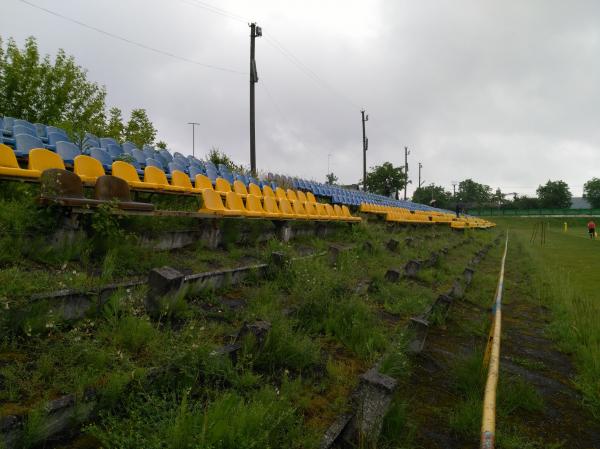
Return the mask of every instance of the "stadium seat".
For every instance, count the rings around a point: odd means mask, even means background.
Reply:
[[[125,210],[133,210],[137,211],[150,212],[154,210],[154,205],[150,203],[135,202],[131,201],[130,190],[127,182],[114,176],[103,175],[97,178],[95,185],[95,196],[96,200],[115,202],[118,208]],[[95,161],[92,157],[91,160]]]
[[[316,207],[314,203],[304,202],[304,203],[299,200],[295,200],[298,201],[303,206],[308,216],[314,219],[320,220],[324,220],[328,219],[328,217],[320,214]]]
[[[274,196],[264,196],[264,210],[269,214],[275,215],[280,218],[291,219],[295,218],[293,213],[283,213],[278,206],[277,202]]]
[[[35,125],[25,120],[19,119],[14,119],[13,124],[13,133],[15,127],[19,126],[27,128],[35,132],[36,132],[36,128]]]
[[[94,147],[89,149],[89,155],[93,158],[98,160],[103,166],[105,170],[110,170],[113,162],[112,158],[106,150],[101,148]]]
[[[306,203],[308,201],[306,196],[304,192],[299,190],[296,192],[297,199],[301,201],[302,203]],[[312,202],[313,204],[315,203],[313,202]]]
[[[211,180],[206,176],[201,174],[197,174],[195,178],[195,187],[198,189],[209,189],[214,190],[213,187]]]
[[[333,206],[335,214],[338,218],[339,219],[345,219],[345,217],[342,209],[340,205],[336,204]]]
[[[361,218],[352,216],[347,206],[343,204],[342,208],[343,216],[347,219],[351,221],[361,221]]]
[[[292,202],[299,199],[297,196],[295,191],[291,189],[287,189],[286,194],[287,198]]]
[[[197,212],[201,213],[219,216],[241,216],[242,212],[239,210],[233,210],[229,209],[224,206],[220,195],[212,189],[205,189],[202,191],[203,207]]]
[[[118,142],[113,138],[106,137],[98,139],[101,146],[100,147],[104,149],[106,149],[108,145],[115,145],[119,146]]]
[[[279,187],[277,187],[275,191],[276,198],[279,200],[280,199],[288,199],[286,194],[285,190]]]
[[[36,148],[43,149],[44,147],[43,142],[39,138],[32,136],[28,134],[17,134],[15,137],[15,153],[17,157],[27,156],[31,150]]]
[[[64,163],[72,165],[75,158],[81,154],[78,146],[70,142],[62,141],[56,142],[56,151],[58,155],[60,155]]]
[[[151,158],[147,158],[149,159],[146,159],[146,165],[148,166],[152,166],[160,169],[164,171],[164,168],[161,162],[156,159]]]
[[[340,220],[340,217],[339,217],[331,204],[324,204],[325,209],[331,220]]]
[[[177,192],[181,193],[186,192],[186,188],[179,186],[174,186],[170,184],[167,179],[166,174],[159,168],[148,164],[144,170],[144,183],[148,183],[160,186],[161,190],[172,192]]]
[[[79,155],[74,158],[74,171],[81,179],[85,184],[94,185],[98,178],[105,175],[105,171],[100,161],[90,156],[84,155]]]
[[[254,216],[260,216],[266,218],[280,218],[280,214],[273,212],[267,212],[263,207],[260,198],[254,195],[249,194],[246,198],[246,208],[248,212],[254,214]]]
[[[291,201],[291,204],[294,212],[297,218],[304,219],[318,219],[318,216],[313,215],[309,215],[306,210],[302,204],[299,200],[293,200],[295,201]]]
[[[274,192],[272,188],[268,185],[264,185],[262,190],[263,192],[264,197],[270,197],[274,198],[276,197]]]
[[[130,154],[133,149],[138,149],[136,145],[133,143],[129,141],[126,141],[122,144],[122,148],[123,152]]]
[[[48,135],[51,133],[57,133],[67,136],[67,132],[63,129],[58,127],[52,126],[47,126],[47,131]]]
[[[124,154],[124,152],[119,145],[111,144],[109,144],[105,146],[104,150],[110,155],[113,160]]]
[[[65,170],[65,166],[61,157],[57,154],[49,150],[37,148],[33,149],[29,152],[28,167],[31,170],[35,170],[39,171],[43,173],[44,170],[56,168],[57,169]]]
[[[307,201],[314,203],[318,203],[317,202],[316,198],[312,192],[306,192],[306,195]]]
[[[116,161],[112,163],[112,174],[128,182],[130,188],[153,190],[160,190],[162,186],[155,184],[140,181],[136,168],[132,165],[126,162],[122,161]]]
[[[233,183],[234,192],[243,197],[246,197],[248,194],[248,192],[245,185],[241,181],[237,180]]]
[[[262,198],[263,194],[261,189],[257,184],[253,183],[249,183],[248,188],[248,193],[257,197]]]
[[[24,125],[15,125],[13,128],[13,134],[15,135],[22,134],[26,134],[34,137],[38,137],[35,129],[23,126]]]
[[[61,141],[70,142],[72,142],[71,141],[66,134],[55,132],[49,132],[47,136],[48,138],[48,146],[56,147],[57,142]]]
[[[230,183],[225,179],[220,177],[219,176],[216,180],[215,184],[215,188],[214,190],[224,196],[228,193],[232,191]]]
[[[241,215],[251,217],[261,217],[261,214],[255,211],[248,210],[244,204],[243,200],[241,196],[235,192],[228,192],[226,195],[226,207],[231,210],[239,210]]]
[[[185,191],[191,193],[201,193],[204,187],[194,187],[192,184],[188,175],[182,171],[178,170],[174,170],[171,175],[172,176],[171,181],[172,186],[178,186],[184,188]]]
[[[9,177],[34,179],[39,177],[41,173],[39,170],[29,170],[20,168],[14,153],[12,149],[6,145],[0,143],[0,176]]]
[[[283,217],[291,218],[296,219],[306,219],[306,216],[299,216],[295,211],[291,204],[287,198],[282,198],[278,200],[279,209]]]

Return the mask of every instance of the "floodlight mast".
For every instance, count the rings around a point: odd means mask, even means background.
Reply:
[[[262,29],[254,23],[249,24],[251,30],[250,39],[251,37],[250,48],[250,164],[252,175],[257,176],[256,163],[255,131],[255,85],[258,81],[258,77],[256,68],[255,53],[255,37],[262,37]]]
[[[366,157],[366,153],[368,149],[368,139],[366,136],[365,122],[369,120],[368,114],[365,115],[365,111],[364,108],[361,112],[362,129],[363,149],[363,191],[367,191],[367,180]]]

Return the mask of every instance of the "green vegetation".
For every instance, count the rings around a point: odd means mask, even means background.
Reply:
[[[384,162],[382,165],[373,167],[367,172],[366,185],[368,191],[382,195],[389,196],[397,196],[398,192],[404,188],[407,182],[407,175],[404,171],[404,167],[395,167],[389,162]]]

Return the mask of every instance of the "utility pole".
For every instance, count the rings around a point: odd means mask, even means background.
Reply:
[[[368,113],[366,116],[364,108],[361,112],[362,129],[363,151],[363,191],[367,191],[366,180],[367,176],[366,159],[366,153],[368,149],[368,138],[366,137],[365,122],[369,120]]]
[[[424,182],[425,181],[421,182],[421,174],[422,164],[420,161],[418,164],[418,187],[420,188]]]
[[[456,189],[457,181],[452,181],[453,189],[453,197],[455,201],[456,199]]]
[[[408,176],[408,156],[410,153],[407,146],[404,147],[405,151],[405,167],[406,181],[404,191],[404,199],[406,202],[407,198],[407,194]]]
[[[193,155],[195,158],[195,127],[200,125],[199,123],[195,122],[188,122],[189,125],[192,125],[193,143]]]
[[[255,177],[257,173],[256,168],[255,127],[255,85],[258,81],[258,77],[256,68],[255,53],[255,38],[262,36],[262,29],[254,23],[249,24],[251,30],[250,55],[250,158],[251,172]]]

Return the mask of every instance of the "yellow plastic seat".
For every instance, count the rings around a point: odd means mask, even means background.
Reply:
[[[245,197],[248,195],[248,191],[245,186],[244,183],[238,180],[235,180],[234,183],[233,188],[234,192],[243,197]]]
[[[276,198],[279,200],[282,199],[288,199],[288,198],[285,191],[281,187],[277,187],[275,191]]]
[[[65,166],[61,156],[49,150],[36,148],[29,151],[28,169],[32,170],[36,170],[40,172],[52,168],[65,170]]]
[[[276,200],[274,196],[269,196],[265,195],[263,202],[264,202],[264,208],[267,213],[275,215],[281,218],[285,218],[289,219],[294,218],[293,213],[283,213],[278,206]]]
[[[263,196],[266,197],[270,197],[274,198],[276,197],[275,193],[270,186],[266,185],[264,185],[263,188]]]
[[[299,200],[303,203],[305,203],[308,201],[306,196],[304,192],[299,190],[295,192],[298,199]],[[315,203],[313,202],[312,202],[310,203]]]
[[[338,219],[345,219],[345,218],[344,214],[340,205],[337,204],[333,206],[334,210],[335,213]]]
[[[211,180],[206,176],[202,174],[198,174],[195,178],[195,188],[200,190],[209,189],[214,190],[213,187]]]
[[[330,218],[330,219],[335,220],[339,220],[339,218],[336,213],[332,205],[330,204],[324,204],[325,208],[326,211]]]
[[[16,157],[12,149],[6,145],[0,143],[0,176],[7,176],[11,177],[32,179],[39,178],[41,174],[40,170],[21,169],[18,164]]]
[[[280,212],[281,212],[283,217],[285,217],[297,219],[303,219],[307,218],[304,216],[298,216],[294,210],[291,204],[287,198],[283,198],[278,200],[279,208]]]
[[[361,218],[352,216],[347,206],[343,205],[342,208],[343,213],[346,218],[352,221],[361,221]]]
[[[300,201],[296,200],[290,202],[292,206],[293,211],[297,218],[306,220],[316,218],[313,216],[309,216],[306,210]]]
[[[330,218],[326,211],[325,206],[323,203],[316,203],[316,204],[308,202],[303,203],[308,212],[314,211],[319,217],[319,219],[325,220],[329,220]]]
[[[228,193],[232,191],[230,183],[226,180],[224,178],[218,177],[216,180],[215,184],[215,188],[214,190],[224,196]]]
[[[101,162],[96,159],[86,155],[80,155],[75,157],[74,162],[74,173],[77,174],[84,183],[92,185],[96,183],[97,178],[106,174]]]
[[[186,192],[193,193],[201,193],[202,189],[197,187],[193,186],[189,177],[186,173],[178,170],[173,170],[171,177],[171,182],[172,186],[182,187]]]
[[[252,217],[260,217],[261,215],[253,211],[249,211],[245,206],[241,195],[240,195],[235,192],[228,192],[226,195],[226,208],[233,210],[237,210],[241,212],[241,215]]]
[[[126,162],[122,161],[115,161],[112,165],[112,175],[122,179],[128,183],[130,187],[137,189],[158,190],[162,187],[159,185],[141,181],[134,166]]]
[[[263,194],[259,186],[253,183],[249,183],[248,192],[251,195],[258,196],[256,197],[262,198]]]
[[[280,218],[279,214],[271,213],[265,211],[262,205],[260,198],[254,195],[248,195],[246,198],[246,208],[250,211],[254,212],[258,214],[264,218]]]
[[[300,199],[297,196],[295,191],[291,189],[287,189],[286,195],[288,199],[292,202],[298,200]]]
[[[219,193],[212,189],[205,189],[202,191],[203,207],[197,212],[201,213],[214,215],[219,216],[242,216],[242,210],[232,210],[225,207],[222,201],[221,197]]]
[[[317,202],[316,198],[312,192],[306,192],[306,195],[307,201],[314,203],[318,203]]]
[[[167,191],[184,193],[186,190],[184,187],[171,185],[168,181],[166,175],[160,168],[153,166],[146,166],[144,170],[144,182],[147,183],[159,185],[161,189]]]

